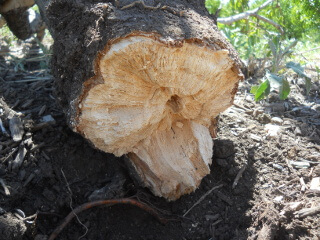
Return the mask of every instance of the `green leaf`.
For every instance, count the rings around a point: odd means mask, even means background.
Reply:
[[[281,100],[285,100],[288,96],[290,92],[290,87],[289,83],[286,79],[282,79],[282,84],[279,89],[279,96]]]
[[[305,79],[305,85],[307,93],[308,94],[309,94],[311,87],[311,78],[307,76],[304,72],[304,68],[298,63],[290,62],[289,61],[286,65],[287,68],[290,68],[297,73],[300,77],[304,77]]]
[[[274,57],[277,56],[277,52],[276,47],[272,40],[269,40],[268,42],[271,50]]]
[[[311,87],[311,78],[307,77],[305,79],[305,84],[307,95],[309,94]]]
[[[270,84],[269,80],[267,80],[265,81],[259,85],[257,91],[256,89],[255,97],[255,101],[259,101],[265,98],[270,92]]]
[[[282,77],[278,77],[278,76],[267,71],[266,73],[266,77],[270,82],[270,83],[271,90],[280,89],[278,88],[282,85],[283,79]]]
[[[286,47],[284,51],[284,55],[287,54],[293,53],[292,52],[290,49],[295,47],[297,45],[298,41],[296,39],[295,41],[291,43],[288,47]]]
[[[251,87],[250,93],[252,94],[256,94],[257,91],[259,87],[259,85],[255,85]]]
[[[310,78],[304,73],[304,69],[299,63],[295,63],[291,61],[287,63],[286,66],[288,68],[290,68],[295,72],[301,77],[303,77]]]

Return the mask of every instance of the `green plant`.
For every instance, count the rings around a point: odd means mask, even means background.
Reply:
[[[289,61],[286,65],[287,68],[291,69],[295,72],[301,77],[305,79],[305,86],[307,93],[308,94],[309,94],[311,87],[311,78],[307,76],[304,72],[304,68],[298,63],[290,62]]]
[[[317,76],[318,81],[320,81],[320,69],[317,65],[315,68],[316,68]]]
[[[45,61],[41,61],[40,64],[41,69],[48,69],[49,67],[50,56],[52,55],[52,52],[50,48],[46,47],[43,43],[38,40],[38,38],[35,38],[36,41],[42,51],[43,55],[42,57],[44,60]]]
[[[283,42],[285,42],[286,41],[281,41],[281,39],[280,35],[278,35],[272,39],[271,38],[268,42],[272,55],[272,61],[271,72],[273,73],[277,73],[284,67],[283,63],[287,57],[289,57],[292,52],[293,52],[292,49],[297,45],[298,41],[294,40],[293,42],[287,41],[288,46],[284,46]]]
[[[250,93],[254,94],[255,96],[255,101],[259,101],[267,97],[271,91],[276,90],[278,90],[280,99],[282,100],[286,99],[290,92],[290,87],[289,83],[283,75],[278,76],[267,71],[262,83],[260,85],[256,86],[252,86],[251,89]]]
[[[290,92],[290,87],[289,83],[286,78],[285,74],[278,74],[283,68],[291,69],[295,72],[301,77],[305,79],[305,85],[307,94],[309,94],[311,86],[311,78],[307,76],[304,72],[304,68],[298,63],[292,62],[293,61],[288,62],[284,65],[285,60],[288,58],[293,51],[292,50],[297,44],[298,40],[290,41],[280,41],[280,37],[279,35],[268,41],[270,49],[272,55],[271,64],[271,72],[267,69],[265,75],[261,84],[256,86],[252,86],[251,91],[250,91],[255,97],[255,101],[259,101],[265,98],[269,95],[270,91],[276,90],[279,92],[279,96],[281,100],[285,100],[288,96]]]
[[[255,101],[259,101],[263,99],[268,97],[269,93],[274,90],[277,90],[279,93],[279,97],[281,100],[285,100],[288,96],[290,92],[290,85],[286,78],[287,77],[283,74],[281,75],[277,75],[272,73],[270,73],[267,69],[265,77],[263,78],[263,82],[259,85],[255,85],[251,87],[250,93],[254,94],[255,98]],[[298,63],[295,63],[291,61],[286,64],[286,69],[291,69],[295,72],[301,77],[305,78],[305,85],[307,93],[308,94],[309,94],[311,86],[311,78],[307,76],[304,72],[304,68]]]

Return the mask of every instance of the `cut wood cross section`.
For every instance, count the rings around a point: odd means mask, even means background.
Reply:
[[[53,51],[53,73],[57,79],[56,84],[57,94],[73,130],[86,138],[98,149],[120,156],[127,154],[139,178],[145,187],[149,187],[155,195],[164,197],[169,200],[175,200],[184,194],[194,191],[199,185],[203,177],[209,173],[213,149],[212,135],[215,129],[215,119],[219,113],[231,105],[239,82],[243,77],[240,71],[240,62],[234,49],[219,32],[202,4],[197,1],[181,1],[172,1],[168,7],[166,1],[161,2],[154,8],[147,8],[137,4],[129,8],[107,4],[78,4],[74,2],[53,1],[48,6],[46,19],[55,39]],[[171,9],[184,14],[175,14],[164,9]]]

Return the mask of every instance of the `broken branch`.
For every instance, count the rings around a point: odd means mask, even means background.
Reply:
[[[274,1],[272,0],[268,0],[270,1],[267,1],[259,7],[255,9],[244,12],[233,16],[221,18],[218,18],[217,21],[218,23],[225,24],[229,25],[235,22],[243,19],[247,19],[250,17],[254,17],[269,24],[273,26],[279,30],[281,34],[285,34],[284,33],[283,27],[279,24],[275,22],[270,19],[263,16],[257,14],[260,10],[266,7],[271,3]]]
[[[255,9],[244,12],[233,16],[222,18],[218,18],[217,21],[218,22],[222,24],[226,24],[228,25],[232,24],[232,23],[243,19],[247,19],[250,16],[252,16],[273,2],[273,0],[269,0],[267,1],[259,7]]]

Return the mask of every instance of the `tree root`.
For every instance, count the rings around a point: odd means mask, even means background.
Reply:
[[[85,203],[79,206],[72,211],[67,216],[63,221],[61,225],[60,225],[53,231],[48,240],[54,240],[58,235],[71,220],[78,214],[83,211],[91,208],[94,207],[102,205],[110,206],[118,204],[126,204],[136,206],[147,212],[155,217],[160,222],[164,224],[168,221],[168,220],[160,216],[158,212],[156,210],[145,204],[136,200],[127,198],[126,198],[121,199],[101,200]]]

